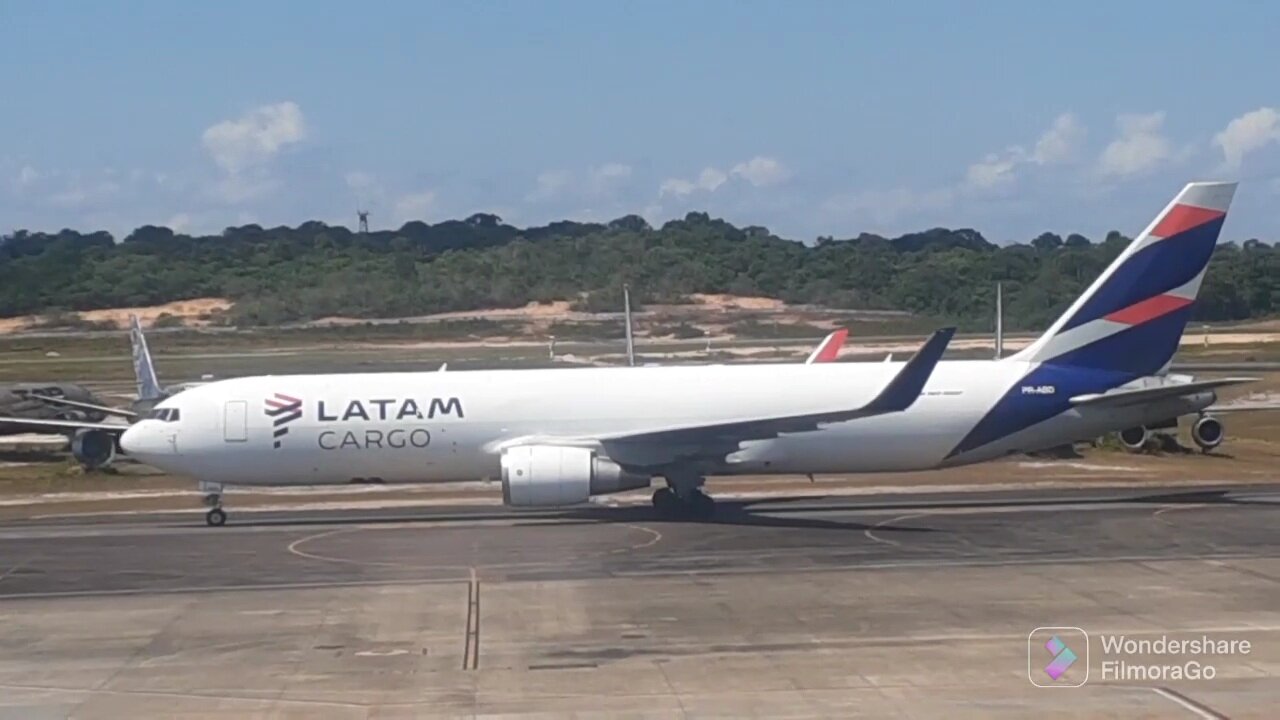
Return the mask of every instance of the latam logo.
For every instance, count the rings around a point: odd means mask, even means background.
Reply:
[[[278,450],[281,446],[281,438],[288,433],[288,424],[300,418],[302,414],[302,400],[280,393],[276,393],[272,397],[265,398],[265,414],[273,419],[274,433],[273,447]]]

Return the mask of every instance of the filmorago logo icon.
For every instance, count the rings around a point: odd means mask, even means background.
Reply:
[[[1039,627],[1028,635],[1027,650],[1028,677],[1032,684],[1038,687],[1079,687],[1087,682],[1089,673],[1089,638],[1085,631],[1077,627]]]

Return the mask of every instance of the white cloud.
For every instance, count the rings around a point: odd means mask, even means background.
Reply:
[[[705,167],[695,180],[680,178],[670,178],[662,182],[659,188],[659,197],[670,195],[678,197],[685,197],[697,191],[713,192],[727,181],[728,176],[725,172],[713,167]]]
[[[20,188],[24,188],[34,183],[40,178],[41,174],[29,165],[24,165],[19,171],[15,183]]]
[[[695,183],[689,180],[678,178],[670,178],[665,180],[660,184],[659,191],[659,197],[670,195],[681,197],[691,194],[697,187]]]
[[[425,220],[436,205],[436,193],[430,190],[413,193],[405,194],[396,199],[394,206],[394,213],[398,222],[406,222],[410,220]]]
[[[889,190],[877,190],[848,193],[829,198],[820,205],[819,210],[829,223],[857,224],[859,230],[885,232],[901,219],[908,218],[915,226],[924,227],[917,215],[927,215],[951,208],[956,200],[956,191],[951,188],[938,188],[930,190],[918,191],[907,188],[897,188]]]
[[[1032,150],[1028,152],[1022,145],[1014,145],[999,153],[989,153],[980,161],[970,166],[966,173],[966,185],[977,189],[988,189],[1011,183],[1016,177],[1018,167],[1027,164],[1042,166],[1068,162],[1074,159],[1086,133],[1085,129],[1072,113],[1064,113],[1055,118],[1051,125],[1038,138]]]
[[[186,213],[178,213],[173,215],[161,225],[168,228],[175,233],[182,233],[188,230],[191,226],[192,221],[190,215]]]
[[[697,187],[701,189],[713,192],[726,182],[728,178],[724,172],[711,166],[703,169],[698,178],[697,183]]]
[[[573,174],[566,170],[547,170],[538,175],[535,182],[535,189],[525,197],[527,202],[537,202],[549,200],[559,196],[570,187],[573,182]]]
[[[1170,143],[1162,134],[1164,112],[1154,112],[1147,114],[1123,114],[1117,117],[1119,136],[1106,147],[1099,159],[1098,168],[1100,173],[1107,176],[1130,176],[1151,170],[1170,157]]]
[[[753,186],[760,187],[778,184],[789,178],[790,172],[777,160],[771,157],[757,156],[747,161],[736,164],[731,170],[732,175],[747,181]]]
[[[970,166],[966,173],[966,182],[971,186],[983,189],[990,188],[1013,181],[1014,176],[1013,170],[1022,159],[1012,151],[1022,152],[1020,148],[1013,148],[1004,155],[993,153],[987,155],[981,161]]]
[[[696,178],[668,178],[659,185],[659,198],[670,196],[681,198],[686,197],[696,192],[714,192],[727,183],[731,179],[745,182],[755,187],[763,187],[782,183],[791,177],[790,172],[781,162],[774,158],[763,156],[755,156],[750,159],[734,164],[728,172],[712,166],[705,167]]]
[[[306,125],[302,112],[296,103],[288,101],[259,107],[233,120],[225,120],[206,129],[202,136],[203,146],[217,164],[228,173],[235,174],[246,169],[262,165],[275,156],[283,147],[303,140],[306,135]]]
[[[631,166],[617,162],[611,162],[577,171],[561,169],[546,170],[537,176],[534,189],[525,196],[525,202],[532,203],[559,201],[566,203],[597,202],[611,199],[618,191],[620,186],[631,177],[633,170]]]
[[[1238,171],[1245,156],[1272,143],[1280,143],[1280,112],[1270,107],[1263,107],[1231,120],[1225,128],[1214,136],[1212,143],[1223,151],[1225,168]]]
[[[1072,113],[1065,113],[1058,116],[1037,141],[1029,160],[1037,164],[1049,164],[1069,161],[1073,159],[1086,134],[1086,130]]]
[[[632,168],[625,164],[613,162],[615,163],[607,163],[603,165],[592,169],[590,175],[593,187],[603,186],[613,182],[624,180],[630,177],[632,173]]]
[[[98,173],[88,173],[78,170],[62,173],[55,173],[63,182],[63,188],[47,196],[48,203],[54,207],[71,210],[98,207],[119,197],[125,189],[115,178],[116,173],[109,169]]]

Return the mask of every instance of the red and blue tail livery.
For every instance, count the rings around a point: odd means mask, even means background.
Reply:
[[[1022,351],[1000,362],[1023,365],[1027,370],[949,455],[953,457],[1005,438],[1072,409],[1071,398],[1104,393],[1140,378],[1160,374],[1172,360],[1192,310],[1237,185],[1233,183],[1199,182],[1189,184],[1040,338]],[[1028,392],[1038,388],[1051,388],[1052,392]]]
[[[1117,371],[1134,377],[1157,373],[1170,361],[1186,325],[1233,196],[1236,183],[1190,183],[1122,253],[1098,279],[1039,340],[1014,358],[1030,362],[1054,363]]]

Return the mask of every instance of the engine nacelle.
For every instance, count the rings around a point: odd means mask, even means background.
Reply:
[[[539,507],[570,505],[585,502],[593,495],[605,494],[649,486],[650,476],[627,472],[611,460],[596,457],[595,452],[588,448],[547,445],[529,445],[509,448],[502,453],[501,460],[502,483],[504,502],[510,506]]]
[[[116,438],[113,434],[99,430],[82,429],[75,432],[71,440],[71,448],[73,455],[85,469],[92,470],[107,467],[113,462],[116,454]]]
[[[1225,438],[1225,429],[1222,422],[1213,416],[1200,416],[1191,427],[1191,435],[1194,442],[1200,447],[1202,451],[1207,452],[1219,446]]]
[[[1150,431],[1144,426],[1137,426],[1120,431],[1117,435],[1122,445],[1127,449],[1131,451],[1139,451],[1145,448],[1147,442],[1150,436]]]

